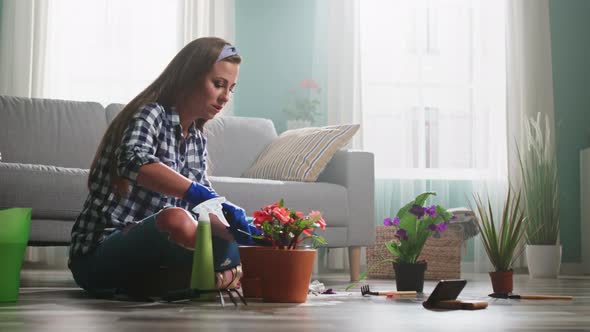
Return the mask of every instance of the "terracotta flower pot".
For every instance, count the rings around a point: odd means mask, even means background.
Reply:
[[[262,280],[263,300],[266,302],[302,303],[306,301],[316,253],[316,250],[306,249],[283,250],[275,249],[264,252],[265,257],[264,262],[266,267],[263,269]]]
[[[242,285],[244,296],[249,297],[262,297],[265,302],[273,302],[302,303],[306,301],[307,295],[315,258],[316,250],[303,249],[285,250],[281,250],[276,248],[260,247],[240,247],[240,252],[244,274],[242,280]]]
[[[241,285],[243,296],[250,298],[262,298],[262,269],[264,265],[264,261],[262,257],[262,251],[268,249],[267,247],[251,246],[240,246],[239,249],[241,262],[242,264],[243,275],[241,279]]]
[[[513,271],[509,271],[505,272],[503,271],[501,272],[489,272],[491,280],[494,293],[511,293],[513,289]]]

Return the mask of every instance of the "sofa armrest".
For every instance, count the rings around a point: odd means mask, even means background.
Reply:
[[[375,183],[374,174],[374,157],[373,153],[363,151],[347,150],[340,150],[335,155],[318,178],[317,182],[327,182],[341,185],[347,188],[348,194],[348,205],[350,216],[350,223],[348,229],[348,243],[352,246],[362,246],[371,245],[375,242],[374,199],[374,187]]]
[[[19,207],[32,207],[33,218],[74,220],[79,213],[88,194],[86,183],[89,173],[89,169],[69,168],[35,164],[7,163],[0,162],[0,208]]]

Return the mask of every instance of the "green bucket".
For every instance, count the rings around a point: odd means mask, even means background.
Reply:
[[[20,282],[20,272],[29,237],[31,218],[31,208],[11,208],[9,209],[0,210],[0,302],[17,302]]]

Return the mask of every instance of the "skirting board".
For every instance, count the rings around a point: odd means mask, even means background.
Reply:
[[[583,263],[561,263],[560,275],[581,275],[590,274],[590,272],[585,270],[584,265]]]

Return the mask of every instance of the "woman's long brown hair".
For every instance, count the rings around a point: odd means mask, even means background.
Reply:
[[[117,174],[117,159],[115,153],[117,147],[120,143],[125,129],[140,107],[152,102],[156,102],[166,107],[175,105],[180,101],[190,96],[204,79],[215,63],[222,49],[228,42],[220,38],[212,37],[207,37],[194,40],[188,44],[177,54],[154,82],[128,103],[109,125],[97,149],[92,163],[90,172],[94,172],[102,152],[107,153],[110,183],[116,193],[121,194],[127,194],[129,187],[128,181]],[[241,63],[241,57],[237,54],[221,60],[237,64]],[[196,122],[197,129],[202,130],[206,120],[201,119]],[[108,145],[113,146],[109,151],[105,150]],[[89,176],[88,187],[91,185]]]

